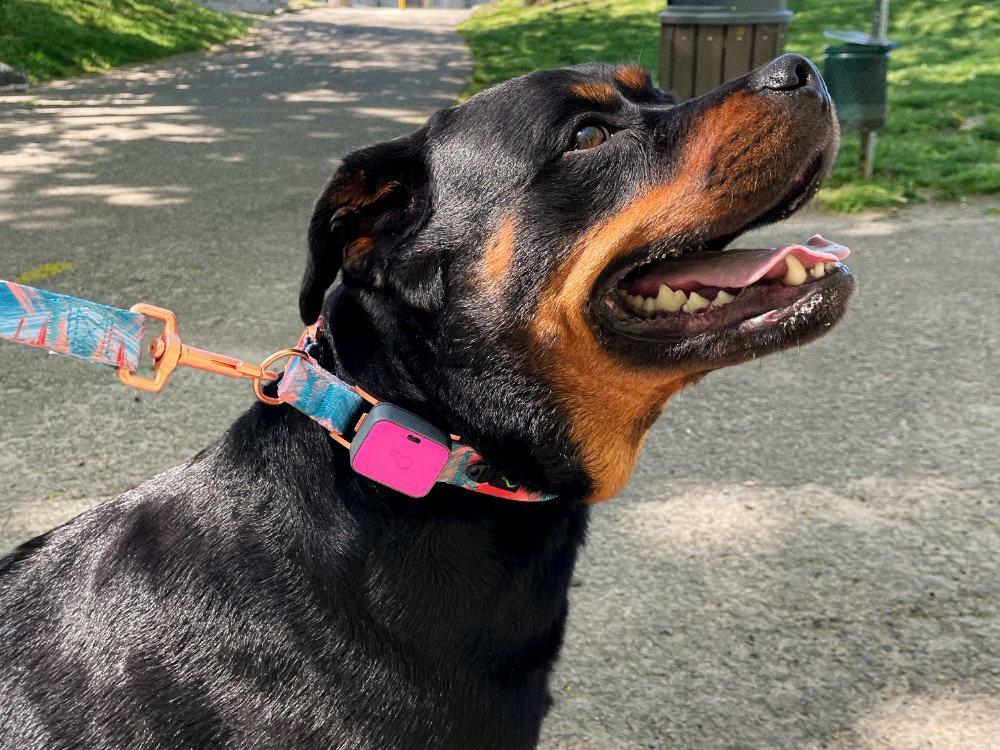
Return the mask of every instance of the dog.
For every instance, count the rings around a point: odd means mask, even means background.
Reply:
[[[745,230],[789,217],[813,195],[831,167],[838,145],[836,118],[822,79],[808,59],[788,54],[701,97],[678,104],[638,66],[595,64],[538,72],[506,82],[436,114],[414,134],[349,154],[323,190],[309,227],[307,265],[298,305],[305,324],[324,320],[314,356],[332,374],[456,434],[515,482],[557,496],[548,502],[519,503],[440,484],[424,499],[413,500],[351,471],[347,451],[314,422],[288,406],[253,405],[216,444],[185,462],[0,558],[0,748],[257,748],[521,750],[535,747],[551,699],[546,686],[563,638],[571,573],[586,532],[589,505],[611,499],[627,482],[647,433],[670,397],[712,371],[815,339],[841,319],[856,282],[825,241],[771,250],[723,250]]]

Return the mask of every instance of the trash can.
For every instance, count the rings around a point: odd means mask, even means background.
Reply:
[[[843,32],[825,31],[825,36],[845,42],[846,44],[826,46],[824,61],[824,76],[829,91],[836,106],[841,129],[845,131],[874,131],[882,129],[886,123],[887,78],[889,53],[899,45],[886,39],[879,39],[862,32]]]
[[[787,26],[794,13],[787,9],[787,0],[672,0],[660,15],[661,31],[660,85],[681,101],[703,94],[724,82],[744,74],[772,60],[783,52]]]

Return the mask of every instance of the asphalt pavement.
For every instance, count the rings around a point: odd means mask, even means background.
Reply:
[[[544,729],[544,750],[631,750],[635,748],[982,749],[1000,746],[1000,278],[997,205],[978,203],[917,206],[890,216],[834,216],[812,212],[755,234],[754,245],[803,240],[816,230],[851,247],[861,290],[846,320],[827,337],[807,347],[712,375],[674,401],[654,430],[632,481],[619,499],[595,509],[593,527],[575,579],[566,645],[553,685],[557,703]],[[140,299],[175,309],[187,341],[255,360],[287,343],[299,332],[295,304],[310,205],[342,153],[414,129],[432,110],[452,104],[472,66],[452,27],[460,12],[323,9],[269,19],[254,38],[208,55],[192,56],[0,99],[0,278],[35,272],[38,285],[125,307]],[[253,398],[244,385],[192,372],[179,372],[166,392],[152,397],[124,390],[108,371],[7,344],[0,356],[0,551],[194,454],[215,438]]]

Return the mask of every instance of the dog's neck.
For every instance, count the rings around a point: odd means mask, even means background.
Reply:
[[[434,354],[422,337],[411,337],[412,350],[405,352],[398,351],[399,337],[395,326],[377,323],[375,318],[356,298],[342,287],[338,287],[331,295],[324,309],[323,326],[320,332],[318,358],[321,364],[347,383],[358,386],[380,399],[417,411],[427,418],[436,417],[434,404],[414,371],[415,361],[425,362],[434,360]]]
[[[576,501],[588,495],[591,481],[574,459],[575,449],[568,441],[564,425],[554,419],[555,408],[545,400],[550,390],[524,373],[517,362],[508,366],[501,349],[459,351],[437,330],[424,330],[419,313],[379,310],[379,301],[362,300],[358,293],[340,286],[326,300],[319,361],[344,381],[358,386],[378,398],[418,414],[447,433],[458,434],[504,475],[540,491]],[[444,316],[436,312],[435,321]]]
[[[272,503],[257,502],[275,517],[258,521],[286,556],[303,562],[301,574],[315,591],[311,599],[328,610],[322,616],[338,623],[330,637],[354,634],[360,641],[353,645],[371,661],[391,664],[404,675],[419,674],[411,688],[427,694],[415,697],[427,723],[453,727],[456,733],[502,733],[519,726],[519,736],[494,747],[532,747],[548,704],[547,681],[562,642],[569,585],[577,551],[585,536],[587,507],[563,500],[537,504],[515,503],[440,484],[423,500],[408,499],[351,471],[347,451],[329,438],[323,429],[293,409],[256,405],[222,444],[222,456],[236,467],[254,466],[268,481],[261,484],[276,495]],[[340,377],[368,388],[380,384],[393,387],[392,397],[411,407],[423,398],[391,352],[384,351],[363,320],[335,316],[331,327],[339,345],[331,367]],[[256,435],[252,444],[236,441],[236,435]],[[362,353],[348,353],[348,344],[368,349]],[[406,681],[397,674],[386,680],[396,685]]]

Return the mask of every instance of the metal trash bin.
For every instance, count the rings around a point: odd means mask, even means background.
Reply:
[[[825,31],[825,36],[842,41],[847,44],[826,46],[824,61],[824,78],[835,105],[842,130],[847,131],[881,130],[886,122],[888,54],[899,45],[886,39],[876,38],[862,32],[841,32]]]
[[[724,82],[744,74],[772,60],[783,52],[788,22],[794,14],[787,9],[787,0],[671,0],[666,10],[659,15],[661,25],[660,85],[681,101],[703,94]]]

